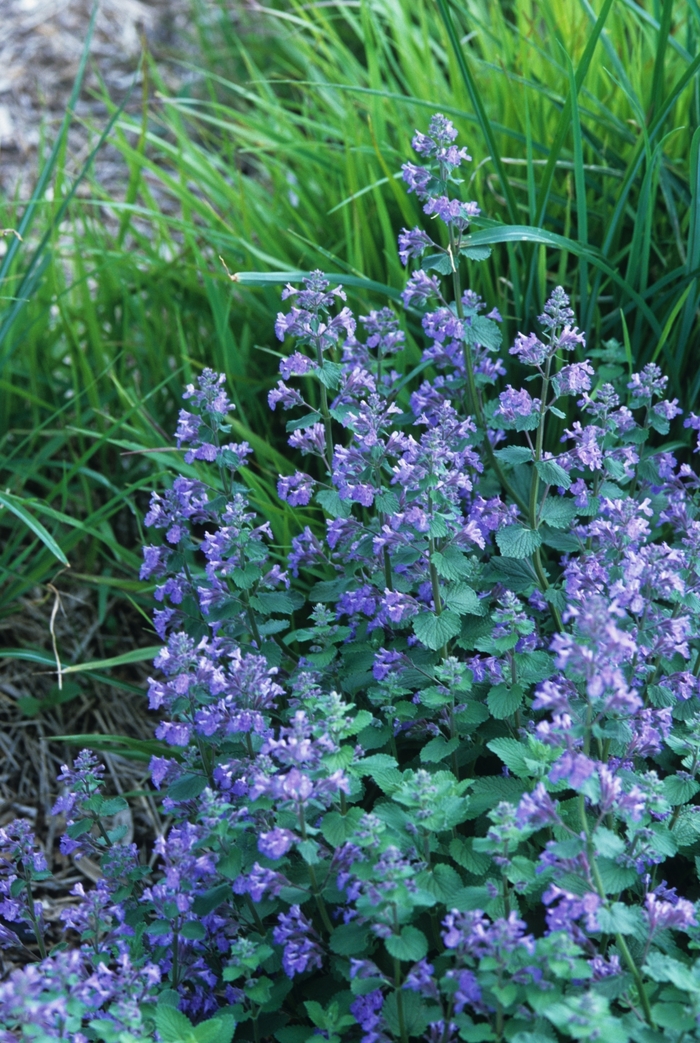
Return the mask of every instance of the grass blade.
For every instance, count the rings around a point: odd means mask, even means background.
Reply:
[[[0,504],[21,520],[60,562],[70,568],[70,563],[61,548],[53,537],[47,530],[30,512],[25,506],[26,502],[9,493],[0,493]]]

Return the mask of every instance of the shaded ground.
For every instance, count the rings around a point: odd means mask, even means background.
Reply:
[[[51,142],[65,112],[85,42],[92,9],[92,0],[2,0],[0,7],[0,195],[28,197],[34,180],[42,141]],[[69,141],[69,169],[77,170],[88,153],[91,135],[79,121],[84,120],[96,127],[105,122],[106,108],[92,93],[105,88],[113,100],[121,101],[133,83],[137,83],[129,105],[139,107],[141,78],[137,68],[144,45],[158,61],[159,70],[169,88],[176,88],[185,74],[175,65],[175,58],[189,50],[188,33],[190,0],[100,0],[95,30],[90,51],[90,64]],[[95,171],[104,187],[121,178],[123,169],[108,148],[98,159]]]

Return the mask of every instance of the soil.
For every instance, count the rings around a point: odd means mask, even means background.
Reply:
[[[88,34],[92,7],[92,0],[0,0],[0,198],[28,198],[36,179],[39,158],[53,142],[66,110]],[[188,75],[177,61],[192,54],[193,44],[190,29],[191,0],[100,0],[89,55],[89,66],[69,136],[68,170],[77,171],[87,156],[96,132],[107,120],[107,107],[100,97],[106,91],[112,100],[120,103],[133,87],[129,107],[140,107],[142,74],[138,66],[145,48],[156,59],[159,72],[169,90],[176,89]],[[116,155],[106,148],[98,156],[94,171],[105,189],[124,175]]]

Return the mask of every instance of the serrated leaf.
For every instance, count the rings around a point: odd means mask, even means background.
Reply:
[[[669,982],[681,990],[692,995],[697,995],[700,990],[700,979],[694,974],[692,969],[673,957],[657,952],[653,952],[647,958],[644,969],[656,982]]]
[[[367,950],[369,942],[369,929],[366,925],[351,921],[350,923],[337,925],[330,939],[330,949],[338,955],[347,956],[354,956]]]
[[[576,505],[572,499],[565,499],[561,497],[548,497],[543,506],[540,517],[542,521],[554,528],[565,529],[569,527],[578,512]]]
[[[499,757],[512,773],[520,777],[527,778],[531,773],[527,764],[526,749],[523,744],[514,739],[505,737],[492,740],[486,746]]]
[[[345,577],[333,580],[317,582],[311,589],[309,596],[309,600],[313,602],[329,602],[338,600],[347,589],[350,584],[351,580]]]
[[[470,573],[470,565],[465,553],[454,547],[447,547],[441,552],[434,552],[431,557],[431,561],[439,575],[443,578],[449,580],[458,580]]]
[[[470,819],[476,818],[502,801],[517,803],[522,795],[528,788],[527,784],[518,778],[501,776],[484,776],[475,780],[470,791],[470,799],[466,817]]]
[[[394,758],[384,754],[374,754],[352,764],[348,769],[350,774],[360,777],[369,775],[382,790],[387,793],[393,792],[402,782],[402,775],[396,766],[397,763]]]
[[[507,446],[494,452],[494,455],[498,460],[508,464],[516,465],[533,461],[533,453],[531,449],[527,447],[513,446]]]
[[[232,850],[220,858],[217,862],[216,867],[219,874],[230,880],[234,880],[240,875],[242,866],[242,856],[241,851],[237,848],[233,848]]]
[[[236,1027],[236,1021],[232,1014],[220,1014],[198,1025],[194,1031],[194,1035],[197,1043],[231,1043]]]
[[[504,683],[496,686],[489,691],[487,698],[487,704],[492,715],[498,719],[504,719],[512,715],[521,706],[523,695],[523,688],[517,684],[510,687]]]
[[[342,500],[336,490],[330,490],[324,489],[319,491],[315,494],[315,498],[325,511],[334,518],[346,518],[350,516],[352,509],[351,501]]]
[[[459,738],[454,737],[447,741],[443,736],[436,736],[427,743],[420,751],[420,760],[424,763],[436,763],[449,756],[458,749],[460,742]]]
[[[552,676],[555,670],[553,657],[542,650],[535,650],[527,653],[514,653],[514,659],[517,670],[517,676],[524,683],[538,683]]]
[[[393,514],[398,513],[400,506],[400,502],[394,491],[386,490],[375,495],[375,506],[381,511],[388,514]]]
[[[426,270],[433,270],[443,275],[448,275],[452,273],[453,269],[450,257],[446,252],[442,252],[424,257],[422,263],[422,267]]]
[[[327,388],[331,390],[337,389],[345,369],[342,364],[325,361],[322,366],[317,368],[312,371],[313,375]]]
[[[287,422],[286,425],[286,432],[292,432],[298,430],[304,430],[322,421],[322,417],[320,413],[316,412],[312,412],[301,417]]]
[[[596,854],[613,860],[625,850],[625,842],[612,831],[606,827],[600,826],[593,833],[593,838]]]
[[[432,650],[440,649],[447,641],[458,634],[461,629],[461,622],[458,614],[447,609],[438,616],[432,612],[422,612],[413,619],[413,629],[416,636],[426,647]]]
[[[353,423],[357,418],[358,414],[358,410],[356,405],[339,403],[339,404],[329,409],[330,415],[345,427],[352,427]]]
[[[466,839],[457,836],[450,843],[449,852],[456,863],[474,875],[479,876],[485,874],[491,862],[491,856],[486,853],[473,851],[472,838]]]
[[[156,1008],[155,1017],[156,1027],[164,1043],[196,1043],[196,1038],[194,1034],[194,1027],[186,1015],[172,1006],[159,1004]]]
[[[250,598],[250,602],[253,607],[259,611],[268,614],[276,612],[290,614],[294,611],[294,606],[290,598],[285,594],[281,592],[262,592]]]
[[[460,249],[460,255],[474,261],[482,261],[488,259],[491,255],[492,251],[490,247],[482,246],[465,246]]]
[[[421,1037],[425,1032],[431,1019],[435,1017],[436,1012],[439,1008],[429,1007],[423,1002],[419,994],[404,989],[400,991],[402,1006],[402,1018],[399,1020],[397,1000],[399,990],[393,991],[389,993],[382,1009],[382,1015],[391,1033],[391,1039],[401,1039],[402,1027],[408,1037],[412,1038]],[[376,982],[375,988],[381,986],[382,982]]]
[[[571,485],[571,478],[565,469],[554,461],[548,460],[541,460],[536,462],[535,466],[541,479],[547,484],[568,489]]]
[[[465,583],[452,583],[443,594],[444,601],[448,608],[456,612],[461,615],[481,615],[483,612],[483,606],[475,591]]]
[[[197,921],[188,921],[181,926],[180,935],[184,938],[192,940],[201,940],[206,937],[206,931],[203,925]]]
[[[465,326],[465,337],[471,345],[477,343],[487,348],[493,350],[498,349],[502,342],[502,333],[500,327],[495,321],[482,316],[472,316],[471,325]]]
[[[637,908],[630,908],[620,902],[614,902],[609,908],[601,907],[596,911],[596,918],[600,931],[610,934],[636,934],[643,926],[643,915],[641,910]]]
[[[205,776],[201,775],[186,774],[171,784],[167,790],[167,795],[174,800],[179,801],[183,801],[193,799],[199,796],[207,786],[207,780]]]
[[[393,934],[385,939],[385,945],[390,955],[402,961],[416,962],[424,958],[428,950],[427,938],[421,930],[411,925],[406,925],[401,930],[400,935]]]
[[[535,530],[517,525],[510,525],[496,532],[496,541],[503,556],[518,559],[530,557],[540,546],[542,542],[540,534]]]
[[[606,894],[616,894],[635,884],[639,880],[635,869],[622,867],[609,858],[601,857],[597,861],[600,875]]]
[[[99,810],[100,815],[106,817],[115,815],[127,809],[128,809],[128,802],[122,797],[119,796],[111,798],[105,799]]]
[[[671,805],[680,805],[685,804],[690,801],[693,796],[700,791],[700,785],[693,779],[686,779],[677,775],[667,777],[664,781],[664,795]]]
[[[260,568],[250,563],[243,568],[234,568],[231,574],[231,578],[236,586],[242,589],[248,590],[261,578],[262,572]]]

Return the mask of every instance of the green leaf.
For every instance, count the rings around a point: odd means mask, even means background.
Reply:
[[[172,1006],[164,1004],[157,1004],[155,1016],[156,1027],[164,1043],[196,1043],[196,1037],[194,1033],[194,1027],[186,1015]]]
[[[547,484],[568,489],[571,485],[571,479],[566,470],[554,461],[546,460],[536,461],[535,466],[541,479]]]
[[[267,614],[268,613],[278,612],[286,614],[291,614],[294,610],[294,604],[288,595],[282,592],[261,592],[250,599],[250,602],[253,607]]]
[[[317,582],[311,589],[309,596],[309,600],[313,602],[330,602],[339,599],[346,590],[350,584],[351,580],[345,577],[337,579]]]
[[[641,909],[628,907],[620,902],[615,902],[608,908],[602,907],[597,910],[596,917],[600,929],[603,933],[614,934],[629,934],[634,935],[644,928],[643,915]]]
[[[115,657],[111,657],[107,659],[68,665],[62,669],[64,674],[111,669],[116,666],[138,663],[151,660],[161,651],[162,646],[156,645],[139,648]]]
[[[452,263],[449,254],[444,252],[423,257],[422,266],[425,270],[434,270],[443,275],[449,275],[453,270]]]
[[[521,559],[530,557],[541,544],[542,540],[540,534],[535,530],[517,525],[510,525],[496,532],[496,540],[503,556],[511,558]]]
[[[232,1014],[218,1014],[197,1026],[193,1033],[197,1043],[231,1043],[236,1026],[236,1021]]]
[[[400,935],[393,934],[385,939],[385,945],[390,955],[402,961],[416,962],[424,958],[428,950],[428,944],[427,939],[423,932],[414,926],[408,925],[401,929]]]
[[[42,524],[26,509],[25,502],[7,492],[0,493],[0,506],[3,506],[23,522],[33,533],[62,564],[69,567],[69,562],[66,556],[56,541]]]
[[[325,511],[334,518],[346,518],[350,516],[352,508],[350,501],[345,500],[341,500],[337,490],[330,490],[324,489],[319,491],[315,494],[315,498]]]
[[[491,857],[485,853],[473,851],[472,838],[465,839],[461,837],[456,837],[450,843],[449,852],[457,864],[476,876],[481,876],[486,873],[491,862]]]
[[[192,940],[201,940],[206,937],[206,931],[203,925],[197,921],[187,921],[182,927],[180,931],[181,937]]]
[[[511,687],[503,683],[496,686],[489,691],[487,698],[487,703],[492,715],[498,719],[504,719],[510,716],[518,709],[522,702],[523,690],[521,686],[517,684]]]
[[[242,866],[242,856],[241,852],[238,848],[234,848],[217,861],[216,867],[218,872],[228,880],[234,880],[240,875]]]
[[[417,993],[406,990],[400,990],[402,1006],[402,1020],[399,1019],[397,1000],[399,989],[389,993],[382,1009],[382,1017],[385,1019],[393,1040],[401,1039],[401,1023],[408,1037],[412,1038],[421,1037],[425,1032],[431,1019],[435,1016],[436,1007],[429,1008]],[[374,987],[380,987],[382,983],[377,981]]]
[[[601,856],[598,860],[598,868],[605,891],[609,894],[616,894],[635,884],[639,880],[635,869],[619,866],[614,860]]]
[[[449,586],[443,595],[444,601],[448,608],[456,612],[460,615],[483,615],[483,606],[475,591],[465,583],[454,583]]]
[[[652,979],[658,982],[669,982],[682,991],[696,997],[700,989],[700,977],[693,973],[693,969],[675,958],[658,952],[653,952],[647,958],[644,969]]]
[[[394,514],[398,512],[400,508],[400,503],[398,498],[394,492],[389,489],[375,495],[375,506],[381,511],[388,514]]]
[[[223,883],[211,888],[196,896],[193,905],[193,911],[199,916],[206,916],[224,902],[231,897],[232,891],[230,883]],[[217,865],[218,872],[222,872],[221,861]]]
[[[494,452],[494,455],[498,460],[511,465],[516,465],[533,461],[533,453],[531,449],[527,447],[513,446],[507,446]]]
[[[449,580],[458,580],[463,577],[468,575],[471,570],[469,561],[465,554],[457,548],[448,545],[442,552],[434,552],[431,557],[431,561],[439,575],[443,578]]]
[[[413,619],[413,630],[420,641],[429,649],[436,650],[440,648],[450,639],[458,634],[461,629],[460,616],[448,609],[444,611],[438,616],[431,612],[422,612]]]
[[[420,751],[420,760],[424,763],[436,763],[449,756],[459,748],[460,742],[459,738],[454,737],[447,741],[443,736],[436,736],[427,743]]]
[[[313,425],[322,421],[322,415],[317,412],[313,412],[293,420],[286,422],[286,432],[292,432],[298,430],[303,430],[312,427]]]
[[[503,762],[513,774],[525,778],[531,774],[527,764],[526,749],[523,744],[514,739],[505,737],[492,740],[486,744]]]
[[[330,949],[338,955],[347,956],[354,956],[367,950],[369,939],[369,928],[365,925],[352,921],[348,923],[337,925],[330,939]]]
[[[201,775],[186,774],[171,784],[168,788],[167,793],[173,800],[180,801],[190,800],[199,796],[207,786],[207,780],[205,776]]]
[[[340,364],[327,361],[322,366],[312,371],[313,373],[326,388],[334,390],[339,386],[342,375],[344,371],[344,367]]]
[[[543,506],[540,517],[542,521],[554,528],[565,529],[569,527],[578,512],[576,505],[572,499],[564,499],[560,497],[548,497]]]
[[[552,676],[555,670],[553,657],[542,650],[535,650],[527,653],[514,653],[514,659],[517,670],[517,676],[524,683],[538,683]]]
[[[488,247],[470,246],[465,246],[460,249],[460,255],[466,257],[471,260],[478,261],[482,261],[488,259],[491,255],[492,250]]]
[[[104,817],[115,815],[127,809],[128,805],[127,801],[122,797],[117,797],[109,798],[104,800],[99,810],[100,816],[106,816]]]
[[[349,767],[349,773],[358,777],[370,776],[379,787],[385,792],[392,792],[402,783],[402,773],[398,770],[396,759],[386,754],[374,754],[356,762]]]
[[[694,795],[700,791],[700,784],[693,779],[686,779],[677,775],[667,777],[664,781],[664,795],[671,805],[681,805],[689,802]]]
[[[502,334],[499,325],[494,321],[483,316],[472,316],[471,323],[465,327],[465,339],[471,344],[480,344],[485,347],[494,351],[498,349],[502,342]]]

